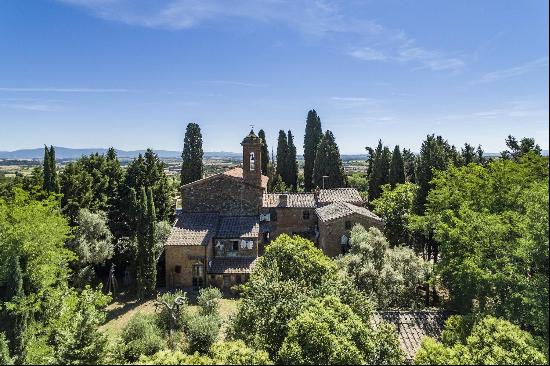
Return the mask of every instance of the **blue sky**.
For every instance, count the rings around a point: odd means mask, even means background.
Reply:
[[[548,149],[548,1],[539,0],[517,1],[393,1],[207,0],[1,0],[0,5],[0,151],[36,147],[46,144],[70,147],[96,147],[181,149],[186,123],[197,122],[202,127],[205,151],[240,151],[240,141],[252,125],[266,130],[270,150],[280,129],[292,129],[301,153],[307,111],[314,107],[320,115],[324,129],[333,130],[342,153],[363,153],[365,146],[374,146],[380,137],[388,145],[397,144],[417,150],[427,133],[441,134],[453,144],[482,144],[487,152],[503,151],[506,135],[534,137],[543,148]]]

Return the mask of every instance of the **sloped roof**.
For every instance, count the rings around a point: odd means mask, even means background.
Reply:
[[[323,205],[335,202],[341,202],[360,203],[364,202],[359,192],[356,188],[337,188],[335,189],[321,189],[318,194],[318,201],[319,205]]]
[[[181,246],[206,246],[216,234],[219,220],[219,214],[215,213],[182,213],[177,216],[176,224],[173,227],[165,245],[170,246],[176,245]]]
[[[182,186],[183,187],[189,186],[202,183],[207,182],[214,179],[222,177],[229,177],[235,179],[244,183],[243,174],[243,169],[240,167],[235,167],[224,172],[217,174],[188,183]],[[267,189],[267,186],[269,178],[262,174],[261,181],[261,188]]]
[[[223,238],[257,238],[259,235],[259,216],[221,216],[216,237]]]
[[[312,193],[270,193],[263,195],[263,202],[262,206],[265,208],[273,208],[277,207],[280,208],[284,207],[293,208],[315,208],[316,204],[315,195]],[[285,195],[286,197],[286,203],[285,200]]]
[[[320,221],[327,222],[354,214],[357,214],[368,217],[381,222],[383,220],[369,210],[363,207],[361,207],[345,202],[335,202],[322,207],[317,208],[315,211]]]
[[[257,259],[256,257],[217,257],[219,258],[214,258],[209,262],[208,269],[208,273],[217,274],[229,274],[250,273],[254,267]]]
[[[439,340],[445,321],[450,316],[448,312],[440,310],[425,310],[423,311],[387,311],[375,312],[373,318],[374,325],[377,325],[384,321],[394,325],[398,334],[400,345],[405,354],[408,361],[413,360],[419,348],[424,337],[428,336]]]

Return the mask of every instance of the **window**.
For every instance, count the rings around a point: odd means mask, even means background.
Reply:
[[[175,268],[175,273],[179,274],[180,272],[181,274],[181,269],[182,269],[181,265],[176,265]]]
[[[232,251],[238,251],[239,249],[239,241],[232,241]]]
[[[255,169],[255,156],[254,152],[251,152],[250,155],[250,171],[254,171]]]
[[[345,224],[345,229],[347,230],[351,230],[352,228],[352,222],[350,221],[346,221]]]
[[[309,220],[310,216],[310,212],[308,210],[304,210],[306,211],[303,211],[302,216],[303,216],[303,220]]]
[[[238,284],[242,284],[242,278],[240,274],[237,274],[236,277],[236,283]]]
[[[203,286],[204,278],[204,266],[201,264],[194,264],[192,268],[192,272],[193,276],[192,283],[194,287],[201,287]]]

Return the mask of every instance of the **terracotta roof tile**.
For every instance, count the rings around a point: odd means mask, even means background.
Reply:
[[[382,223],[382,220],[376,215],[366,208],[357,206],[350,203],[344,202],[336,202],[325,206],[317,208],[315,211],[319,219],[324,222],[330,221],[344,217],[354,214],[357,214],[371,218]]]
[[[438,310],[425,310],[423,311],[383,311],[374,313],[373,320],[374,324],[377,325],[384,321],[394,325],[398,334],[399,341],[402,349],[405,353],[407,361],[413,360],[419,348],[424,337],[428,336],[439,340],[444,326],[444,322],[449,317],[449,312]]]
[[[315,208],[316,204],[315,195],[312,193],[270,193],[263,195],[263,207],[268,208],[280,207],[299,208]]]
[[[223,238],[257,238],[259,235],[259,216],[221,216],[216,237]]]
[[[328,204],[335,202],[348,202],[356,204],[362,204],[363,200],[358,190],[354,188],[338,188],[334,189],[320,189],[318,196],[318,201],[319,205],[323,205]]]
[[[214,258],[209,262],[208,269],[208,273],[219,274],[229,274],[250,273],[254,267],[257,259],[256,257],[217,257],[219,258]]]
[[[219,220],[219,214],[215,213],[182,213],[177,216],[175,225],[173,227],[165,245],[196,246],[206,246],[215,235],[216,234]]]

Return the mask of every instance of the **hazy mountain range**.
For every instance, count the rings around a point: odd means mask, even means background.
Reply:
[[[94,153],[105,154],[108,149],[104,148],[68,148],[55,146],[56,159],[66,160],[76,159],[84,155],[88,155]],[[0,151],[0,159],[43,159],[44,148],[41,148],[14,150],[16,151]],[[205,159],[242,159],[242,153],[219,151],[221,152],[204,152]],[[143,154],[146,150],[134,150],[128,151],[116,149],[117,154],[120,159],[129,159],[137,157],[139,154]],[[181,158],[181,151],[159,150],[153,150],[162,158]],[[342,160],[363,160],[369,157],[367,154],[342,154]],[[492,156],[499,155],[499,153],[485,153],[486,156]],[[548,150],[543,150],[542,155],[548,155]],[[303,159],[299,154],[298,159]]]

